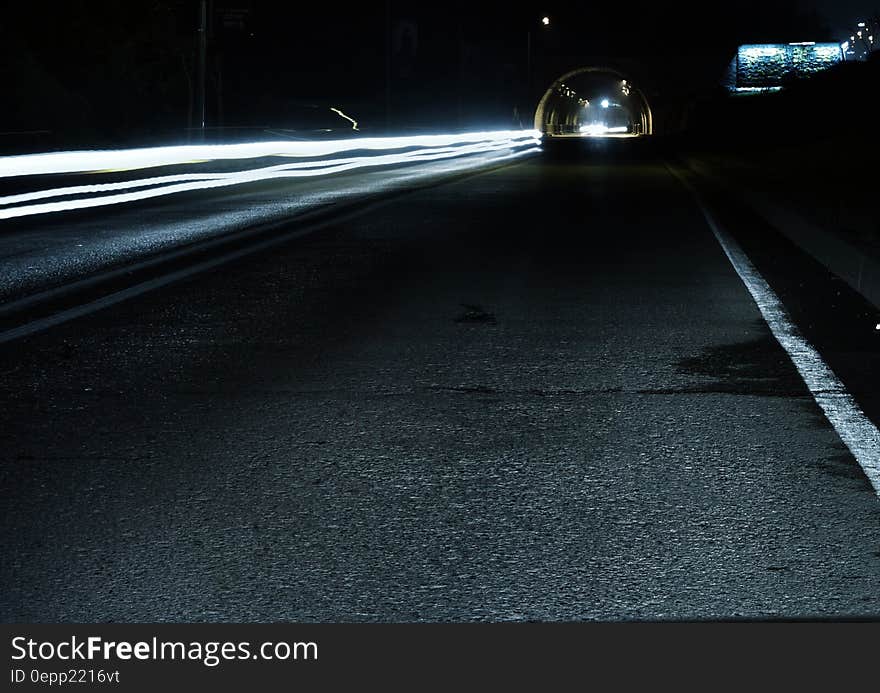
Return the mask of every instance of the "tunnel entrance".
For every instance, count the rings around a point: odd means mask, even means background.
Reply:
[[[555,80],[545,92],[537,105],[534,120],[534,128],[549,136],[610,136],[629,137],[653,134],[653,117],[651,108],[642,90],[625,75],[613,67],[580,67],[568,72]]]

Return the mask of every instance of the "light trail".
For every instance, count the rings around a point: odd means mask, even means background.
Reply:
[[[251,179],[259,179],[272,176],[274,172],[301,170],[312,171],[316,175],[335,170],[334,167],[354,165],[384,165],[390,163],[407,163],[415,161],[426,160],[448,154],[456,156],[501,149],[513,146],[513,142],[472,145],[466,148],[440,148],[431,150],[428,159],[424,150],[418,150],[390,157],[370,156],[293,163],[242,171],[219,173],[201,173],[181,174],[108,183],[80,185],[49,189],[0,197],[0,206],[5,206],[55,197],[121,190],[191,181],[230,180],[247,176]]]
[[[330,110],[336,113],[336,114],[352,123],[352,130],[358,130],[358,122],[340,110],[334,107],[331,107]]]
[[[516,140],[540,140],[541,132],[534,130],[512,130],[440,135],[349,139],[326,141],[277,141],[219,145],[187,145],[117,150],[55,152],[4,157],[0,158],[0,178],[36,175],[134,170],[199,162],[238,160],[272,157],[312,157],[329,156],[347,151],[362,150],[379,151],[420,147],[425,148],[450,146],[489,141]]]
[[[50,188],[0,197],[0,219],[9,219],[41,214],[120,204],[189,191],[205,190],[276,179],[322,176],[351,171],[359,168],[401,165],[507,151],[514,155],[524,155],[539,150],[541,134],[536,130],[470,133],[451,135],[361,139],[321,142],[274,142],[243,145],[223,145],[172,147],[102,152],[65,152],[0,158],[0,177],[23,176],[42,174],[92,174],[180,165],[184,163],[277,157],[296,157],[304,160],[237,171],[183,173],[121,181]],[[334,155],[365,150],[371,153],[354,156],[325,158]]]

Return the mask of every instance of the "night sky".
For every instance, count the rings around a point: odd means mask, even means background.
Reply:
[[[826,22],[837,37],[844,35],[853,25],[869,16],[875,16],[880,15],[880,3],[876,0],[804,0],[801,4],[817,11]]]
[[[745,0],[696,10],[693,3],[628,2],[599,4],[490,2],[370,2],[357,5],[216,0],[209,52],[209,119],[215,126],[317,127],[307,109],[336,104],[375,122],[384,110],[389,36],[394,57],[390,70],[395,111],[403,121],[425,119],[429,111],[437,123],[468,110],[490,114],[508,111],[510,96],[524,80],[528,32],[532,32],[533,62],[554,55],[639,55],[654,59],[670,54],[693,56],[694,64],[725,65],[738,43],[762,41],[842,40],[847,30],[877,0]],[[192,125],[192,97],[196,68],[197,0],[161,0],[124,2],[72,0],[47,7],[32,3],[9,3],[2,16],[2,79],[15,97],[0,117],[0,133],[43,129],[56,133],[76,133],[84,141],[180,133]],[[552,18],[549,32],[538,25],[543,13]],[[223,7],[246,8],[244,16],[223,12]]]

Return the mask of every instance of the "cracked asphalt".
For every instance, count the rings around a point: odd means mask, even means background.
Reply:
[[[237,622],[697,620],[880,617],[880,499],[811,397],[710,231],[693,199],[659,160],[540,158],[425,190],[304,238],[0,348],[2,525],[0,616],[4,622]]]

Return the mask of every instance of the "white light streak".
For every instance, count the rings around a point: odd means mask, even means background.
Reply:
[[[358,130],[357,124],[358,125],[357,121],[352,118],[341,111],[341,110],[334,107],[330,107],[330,110],[336,113],[336,114],[352,123],[352,130]]]
[[[502,131],[401,137],[361,138],[326,141],[278,141],[217,145],[187,145],[118,150],[71,151],[0,157],[0,178],[16,176],[134,170],[199,162],[240,160],[273,157],[313,157],[328,156],[354,150],[380,151],[421,147],[437,147],[488,141],[515,139],[541,138],[540,132],[535,130]]]
[[[121,150],[109,152],[71,152],[0,158],[0,169],[8,178],[14,170],[23,170],[19,175],[32,175],[37,172],[92,173],[97,169],[105,170],[134,169],[173,166],[206,158],[210,161],[237,159],[262,159],[270,156],[299,157],[303,160],[242,170],[221,172],[188,172],[130,180],[42,189],[0,197],[0,219],[18,218],[32,215],[105,206],[137,201],[183,192],[212,189],[269,180],[321,176],[350,171],[358,168],[401,165],[508,151],[514,156],[539,150],[541,133],[534,130],[523,130],[422,137],[378,138],[323,142],[294,142],[152,148],[147,150]],[[321,158],[316,153],[337,153],[351,151],[350,157]],[[199,156],[190,160],[195,149]],[[21,169],[14,167],[24,161]]]

